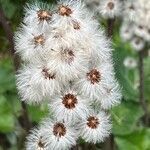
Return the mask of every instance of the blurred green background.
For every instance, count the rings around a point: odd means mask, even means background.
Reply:
[[[121,105],[116,107],[111,110],[113,125],[113,135],[115,143],[115,149],[122,150],[150,150],[150,127],[148,127],[150,124],[150,116],[149,119],[149,123],[146,125],[143,123],[144,111],[139,101],[138,82],[139,78],[138,67],[131,69],[125,67],[123,63],[124,59],[129,56],[134,57],[138,62],[138,56],[137,52],[133,51],[128,43],[123,43],[119,35],[119,28],[121,20],[116,21],[114,33],[113,38],[113,46],[115,50],[113,52],[114,63],[116,72],[116,76],[119,81],[122,88],[123,97]],[[20,101],[17,92],[15,82],[15,71],[12,58],[10,54],[10,50],[9,43],[5,34],[4,30],[0,24],[0,150],[19,150],[23,149],[24,142],[26,133],[23,126],[22,121],[22,109]],[[23,7],[27,1],[25,0],[0,0],[0,6],[3,10],[14,32],[17,28],[23,17]],[[144,58],[144,67],[145,77],[144,75],[145,88],[144,93],[147,105],[148,110],[150,113],[150,57],[148,56]],[[29,118],[35,126],[43,117],[47,115],[47,108],[43,105],[39,107],[27,106]],[[56,1],[53,0],[49,0],[45,1],[51,4]],[[103,21],[103,27],[105,28],[107,25],[105,21]],[[97,145],[97,149],[101,149],[99,145]],[[106,150],[110,150],[107,147]]]

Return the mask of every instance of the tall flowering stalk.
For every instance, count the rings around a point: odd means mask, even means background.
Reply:
[[[148,111],[146,101],[144,95],[144,59],[146,51],[147,51],[148,54],[148,49],[150,45],[150,25],[149,27],[150,21],[150,1],[148,0],[142,0],[132,1],[128,0],[124,2],[124,13],[123,21],[120,32],[121,37],[123,41],[128,42],[129,42],[132,48],[137,52],[138,52],[139,58],[139,99],[145,113],[144,122],[145,125],[149,124],[148,123]]]
[[[87,10],[81,1],[59,1],[56,7],[50,8],[48,4],[38,3],[26,6],[25,11],[25,16],[22,24],[15,37],[17,54],[19,53],[24,63],[18,72],[17,77],[17,87],[22,100],[29,104],[37,104],[39,105],[45,101],[47,101],[50,111],[52,111],[53,115],[43,120],[38,127],[32,130],[30,134],[27,138],[26,147],[27,150],[47,150],[51,149],[56,150],[60,150],[69,149],[76,144],[77,139],[80,137],[87,142],[94,143],[102,142],[111,132],[111,126],[110,115],[105,111],[120,103],[121,96],[120,89],[115,77],[111,55],[111,51],[110,42],[105,37],[102,30],[99,27],[99,23],[94,18],[92,13]]]

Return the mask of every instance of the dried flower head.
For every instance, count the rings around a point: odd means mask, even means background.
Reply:
[[[51,74],[48,72],[49,70],[45,68],[42,69],[42,74],[44,75],[45,79],[50,79],[48,80],[52,79],[55,79],[55,74]]]
[[[97,16],[99,17],[99,16],[106,19],[112,19],[116,17],[120,17],[120,14],[123,8],[122,5],[122,1],[120,0],[100,0],[102,1],[98,0],[84,0],[88,8],[93,11],[96,12]]]
[[[44,44],[45,40],[43,34],[40,35],[35,37],[34,38],[35,45],[39,44],[42,45]]]
[[[104,112],[100,112],[97,114],[93,112],[91,112],[89,116],[86,118],[84,120],[80,125],[79,123],[78,129],[82,138],[87,142],[96,143],[100,141],[102,141],[107,137],[109,136],[110,132],[111,126],[109,118],[109,116],[107,116]]]
[[[41,135],[42,133],[40,129],[38,128],[34,128],[31,132],[27,138],[26,147],[27,150],[45,150],[46,146],[46,144]]]
[[[70,94],[66,94],[63,98],[63,101],[62,102],[66,108],[71,109],[75,108],[75,106],[78,102],[76,96],[72,94],[68,93]]]
[[[95,69],[92,69],[88,74],[87,72],[87,77],[91,82],[92,84],[99,83],[101,79],[101,75],[99,71]]]
[[[130,57],[126,57],[123,63],[125,67],[126,67],[130,69],[135,69],[133,68],[137,67],[137,62],[134,58]]]
[[[49,11],[43,10],[39,10],[37,13],[37,15],[40,21],[47,20],[45,21],[49,21],[51,19],[52,15]]]
[[[59,136],[60,137],[65,135],[66,133],[66,126],[65,128],[64,124],[60,123],[56,123],[53,128],[53,132],[55,136]]]
[[[79,30],[80,28],[80,24],[76,21],[72,20],[73,27],[75,30]]]
[[[112,18],[110,19],[117,17],[119,17],[122,9],[122,2],[119,0],[102,0],[100,4],[99,10],[101,15],[103,16],[101,17],[107,18],[105,19],[110,18]]]
[[[47,145],[46,149],[53,149],[57,150],[64,149],[68,149],[72,147],[72,146],[76,144],[77,135],[75,129],[74,129],[69,125],[66,123],[61,122],[54,120],[49,119],[45,119],[41,125],[40,126],[41,131],[42,129],[42,133],[43,139]]]
[[[91,116],[87,119],[87,123],[88,127],[90,127],[92,129],[96,129],[98,127],[99,123],[99,122],[98,118]]]
[[[112,8],[113,10],[115,5],[111,0],[109,3],[108,1],[107,7],[112,10]]]
[[[71,7],[70,9],[68,6],[62,6],[64,5],[60,6],[59,7],[58,11],[61,16],[70,16],[72,13]]]
[[[62,94],[57,97],[55,96],[50,104],[50,109],[51,107],[52,111],[58,120],[64,120],[64,121],[69,123],[72,124],[76,122],[80,119],[81,119],[87,115],[89,110],[89,107],[87,103],[88,102],[86,98],[85,100],[85,97],[80,95],[74,91],[72,90],[69,90],[62,92]]]

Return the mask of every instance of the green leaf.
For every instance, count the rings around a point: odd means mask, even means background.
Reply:
[[[150,101],[150,95],[149,97],[150,93],[150,58],[146,58],[148,59],[145,59],[144,64],[144,70],[145,78],[144,76],[145,81],[144,79],[145,84],[143,85],[145,85],[144,89],[145,87],[145,93],[146,99]]]
[[[133,83],[129,80],[128,76],[126,76],[121,70],[120,72],[118,71],[117,75],[120,77],[118,77],[121,87],[122,85],[122,92],[123,96],[126,100],[130,100],[137,101],[138,99],[138,95],[137,94],[138,92],[132,87],[134,87]]]
[[[2,6],[6,15],[8,18],[12,18],[15,12],[17,7],[9,0],[1,0]]]
[[[0,89],[0,93],[2,93],[8,90],[11,91],[15,89],[15,81],[14,83],[15,80],[14,75],[11,73],[9,73],[5,70],[0,70],[0,86],[1,84]]]
[[[141,107],[136,103],[131,102],[127,101],[126,102],[122,102],[122,104],[117,107],[113,108],[112,113],[111,111],[112,115],[113,119],[112,118],[113,122],[113,133],[116,135],[125,135],[129,134],[134,131],[137,127],[138,120],[143,116],[143,111]]]
[[[15,73],[14,73],[10,59],[11,58],[7,58],[1,61],[0,62],[0,93],[3,93],[7,91],[16,91],[15,78]]]
[[[47,105],[42,105],[40,106],[28,106],[28,109],[30,116],[32,120],[33,121],[37,122],[41,121],[41,119],[45,118],[43,117],[48,117],[46,115],[48,114],[48,110],[46,106]]]
[[[115,139],[116,142],[119,150],[150,150],[150,141],[149,143],[150,137],[150,129],[143,129],[141,130],[141,129],[139,130],[134,132],[127,136],[117,137]]]
[[[137,90],[134,89],[134,84],[135,76],[137,73],[137,69],[129,70],[126,68],[125,67],[123,64],[124,59],[128,56],[134,56],[134,55],[128,45],[124,44],[119,41],[121,43],[116,43],[118,44],[114,45],[114,49],[115,49],[113,52],[114,65],[116,73],[116,77],[118,80],[122,88],[122,93],[124,98],[128,100],[137,101],[138,94]],[[116,36],[117,40],[119,39]]]
[[[6,95],[5,93],[5,98],[7,98],[7,101],[8,103],[11,107],[12,112],[17,116],[20,116],[21,110],[21,101],[18,99],[17,94],[18,93],[13,93],[12,95],[11,91],[9,94],[8,91]]]
[[[1,107],[0,112],[0,132],[4,132],[2,133],[13,131],[15,127],[15,123],[13,114],[12,113],[10,105],[7,103],[7,100],[4,96],[0,95],[0,109]]]

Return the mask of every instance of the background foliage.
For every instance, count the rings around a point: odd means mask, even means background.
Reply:
[[[113,46],[115,50],[113,51],[113,55],[116,73],[117,78],[119,81],[122,88],[123,97],[121,105],[112,109],[111,113],[113,118],[113,135],[115,143],[115,149],[122,150],[150,150],[150,128],[148,127],[150,124],[150,120],[148,125],[143,124],[143,120],[144,112],[138,97],[139,95],[138,89],[136,86],[137,82],[139,79],[138,68],[132,69],[124,68],[123,61],[127,56],[131,56],[138,60],[138,56],[136,52],[132,50],[128,43],[123,43],[119,35],[119,26],[121,21],[120,20],[116,22],[114,35],[113,38]],[[23,127],[22,120],[21,116],[22,110],[15,84],[15,73],[12,58],[9,52],[9,44],[2,26],[0,26],[0,150],[19,150],[23,149],[24,139],[26,133]],[[23,15],[23,7],[27,0],[0,0],[0,6],[3,8],[5,15],[10,22],[13,31],[15,31],[22,19]],[[33,124],[36,125],[43,117],[47,115],[47,109],[44,105],[37,107],[31,106],[27,106],[29,117]],[[146,56],[144,61],[145,83],[145,96],[147,104],[147,107],[150,113],[150,57]],[[52,3],[55,0],[47,0],[46,2]],[[103,25],[104,29],[106,27],[106,23],[104,21]],[[97,145],[97,149],[99,149],[99,145]]]

